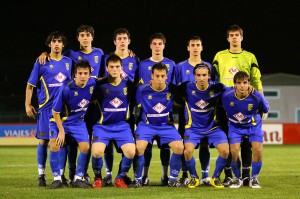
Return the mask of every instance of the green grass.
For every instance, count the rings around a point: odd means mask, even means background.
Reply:
[[[161,187],[157,186],[160,180],[161,172],[159,157],[159,150],[154,146],[153,157],[150,169],[150,187],[144,187],[136,189],[120,189],[113,187],[105,187],[101,189],[91,189],[87,190],[81,189],[66,188],[55,190],[49,190],[45,188],[39,188],[36,186],[37,182],[36,147],[0,147],[0,198],[94,198],[174,198],[267,198],[300,198],[299,183],[300,185],[300,145],[269,145],[264,146],[263,163],[263,167],[259,179],[263,189],[252,189],[248,187],[242,187],[239,189],[216,189],[212,187],[198,187],[194,189]],[[213,172],[215,161],[217,154],[215,149],[211,149],[211,173]],[[52,178],[48,159],[47,166],[47,184],[52,183]],[[115,161],[113,174],[117,174],[116,170],[118,166],[120,155],[116,153],[116,157]],[[197,170],[200,175],[199,161],[197,159]],[[92,169],[89,169],[90,176],[93,176]],[[129,177],[133,176],[132,171],[129,171]],[[194,156],[198,159],[196,155],[197,151]]]

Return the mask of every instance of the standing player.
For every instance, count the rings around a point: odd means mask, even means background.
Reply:
[[[227,33],[227,39],[230,45],[229,49],[218,52],[215,56],[213,61],[213,65],[216,71],[216,74],[220,82],[229,87],[233,86],[233,78],[235,74],[239,71],[243,71],[247,73],[250,77],[251,81],[251,85],[263,95],[263,89],[261,79],[261,75],[256,58],[252,53],[247,51],[242,48],[241,44],[243,40],[243,31],[241,27],[237,25],[233,25],[228,28]],[[247,186],[249,183],[251,161],[252,153],[251,148],[251,144],[249,143],[249,139],[245,136],[241,145],[241,151],[242,165],[243,169],[242,176],[244,183]],[[223,183],[226,187],[230,185],[232,181],[232,175],[230,165],[231,159],[230,161],[231,155],[229,155],[227,166],[224,168],[225,178]],[[217,115],[221,116],[219,119],[222,123],[222,127],[225,132],[227,132],[227,118],[224,112],[221,108],[220,111]]]
[[[174,81],[175,62],[163,56],[163,52],[165,47],[166,41],[165,36],[161,33],[156,33],[150,36],[150,46],[152,53],[151,57],[142,61],[139,66],[139,84],[149,84],[151,79],[152,73],[152,69],[153,65],[160,62],[166,65],[167,69],[168,69],[167,73],[167,77],[166,81],[169,83]],[[169,148],[164,147],[159,144],[159,140],[157,140],[160,148],[160,157],[162,165],[162,169],[161,186],[168,186],[168,170],[170,158],[170,152]],[[145,163],[143,171],[143,185],[149,185],[149,180],[148,176],[150,163],[152,156],[152,146],[150,142],[145,152]]]
[[[83,178],[85,173],[86,165],[89,158],[88,154],[90,149],[89,136],[84,119],[85,114],[95,86],[96,82],[94,78],[90,78],[91,74],[91,68],[88,61],[81,61],[75,64],[74,71],[75,78],[60,89],[60,92],[56,96],[53,104],[52,111],[53,118],[51,118],[50,127],[50,164],[54,178],[53,182],[49,188],[54,189],[62,187],[63,185],[61,178],[59,160],[60,159],[59,152],[61,146],[63,146],[65,139],[65,134],[68,134],[77,141],[80,151],[74,181],[71,185],[74,187],[87,188],[92,188],[92,185]]]
[[[112,140],[116,141],[118,147],[122,149],[124,155],[122,161],[120,171],[116,177],[114,185],[121,188],[128,188],[123,178],[127,173],[131,166],[135,153],[135,145],[129,124],[125,121],[129,119],[129,108],[130,104],[134,98],[134,86],[130,81],[122,79],[121,75],[122,69],[122,62],[121,58],[114,54],[107,58],[107,64],[106,69],[108,73],[108,77],[98,82],[95,88],[93,99],[97,100],[100,112],[100,119],[93,127],[92,149],[93,153],[92,163],[95,176],[95,180],[93,186],[95,188],[102,188],[102,180],[101,171],[103,164],[102,156],[106,147],[109,143]]]
[[[215,74],[214,74],[212,65],[208,62],[201,60],[201,53],[203,50],[202,39],[198,36],[193,36],[188,39],[187,44],[187,49],[189,53],[189,57],[188,59],[177,64],[175,71],[175,76],[176,84],[179,85],[187,81],[196,81],[193,73],[194,69],[197,64],[206,64],[210,69],[211,73],[210,80],[214,81]],[[210,155],[207,140],[203,139],[199,149],[199,159],[201,164],[202,172],[202,179],[200,184],[209,185],[210,181],[209,175],[210,161]],[[185,130],[184,107],[180,107],[179,112],[179,123],[178,130],[182,137],[183,137]],[[186,165],[185,164],[184,155],[182,158],[183,165],[182,172],[182,177],[180,180],[186,184],[189,182]]]
[[[249,186],[253,188],[261,188],[261,187],[257,178],[261,169],[262,165],[263,134],[262,129],[262,119],[266,119],[269,109],[269,105],[266,99],[257,91],[249,92],[250,78],[248,74],[243,71],[238,71],[234,77],[234,88],[222,94],[222,99],[223,105],[228,117],[229,122],[228,125],[228,136],[230,143],[230,150],[232,154],[232,160],[231,165],[235,178],[230,188],[238,188],[244,184],[241,178],[241,171],[239,165],[238,159],[240,146],[243,136],[247,136],[248,137],[253,149],[252,168],[252,173]]]
[[[174,85],[166,83],[168,69],[165,64],[159,63],[152,66],[152,80],[150,84],[146,84],[139,86],[136,96],[137,106],[137,113],[141,116],[141,120],[138,124],[135,134],[137,153],[137,166],[135,172],[135,178],[133,182],[130,186],[136,188],[142,186],[142,174],[143,166],[145,161],[144,157],[144,153],[148,143],[152,144],[152,141],[155,136],[158,136],[162,145],[165,144],[169,145],[173,152],[170,162],[170,176],[167,184],[171,187],[182,187],[186,186],[177,180],[181,167],[181,157],[183,153],[183,143],[181,138],[173,123],[172,116],[172,109],[175,99],[177,103],[181,104],[179,95]]]
[[[51,50],[50,54],[51,58],[43,66],[38,62],[36,62],[27,83],[26,92],[26,96],[25,103],[26,113],[28,117],[35,119],[37,113],[37,131],[36,138],[39,139],[39,143],[37,151],[38,169],[39,176],[38,179],[38,186],[46,186],[45,172],[45,168],[47,155],[47,151],[49,140],[49,121],[54,98],[59,89],[65,82],[71,78],[71,73],[72,61],[68,57],[62,56],[62,50],[66,43],[66,37],[60,32],[56,31],[49,34],[45,43]],[[32,96],[34,87],[37,87],[38,105],[39,103],[38,113],[36,110],[31,104]]]
[[[136,55],[131,56],[130,51],[128,47],[131,42],[130,34],[128,30],[124,28],[119,28],[114,31],[113,37],[113,41],[116,47],[115,51],[112,53],[118,56],[122,59],[122,74],[121,72],[123,79],[131,80],[129,81],[133,82],[136,82],[137,75],[138,71],[139,59]],[[107,146],[104,154],[104,158],[106,169],[106,177],[103,178],[103,186],[110,185],[112,184],[112,173],[114,153],[113,152],[113,142],[111,141],[108,146]],[[133,106],[130,107],[130,117],[128,121],[130,125],[132,132],[133,133],[134,133],[134,129],[135,123],[133,111]],[[125,176],[124,179],[127,185],[131,183],[131,181],[128,176]],[[106,59],[110,56],[106,55],[104,59],[106,63]],[[107,76],[107,71],[106,74]]]
[[[219,156],[216,161],[216,167],[209,184],[217,188],[224,188],[219,179],[219,175],[222,171],[226,164],[226,162],[229,152],[229,147],[226,135],[217,124],[215,120],[216,109],[222,94],[225,89],[224,85],[220,83],[216,83],[209,82],[210,74],[210,67],[205,64],[197,64],[193,70],[196,82],[186,82],[181,85],[180,89],[186,101],[185,111],[186,123],[184,137],[184,144],[185,148],[184,151],[185,161],[192,178],[187,186],[190,188],[194,188],[200,185],[200,181],[195,166],[196,162],[193,156],[193,152],[196,146],[204,139],[208,139],[209,144],[213,144],[217,149],[219,153]]]

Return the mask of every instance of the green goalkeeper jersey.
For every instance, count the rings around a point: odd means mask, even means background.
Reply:
[[[262,89],[261,74],[259,69],[257,60],[253,53],[243,50],[242,52],[238,53],[231,53],[228,49],[218,52],[215,56],[213,62],[213,66],[215,67],[216,73],[220,82],[229,87],[234,86],[233,78],[235,74],[239,71],[243,71],[245,72],[250,76],[251,84],[254,88],[258,90]]]

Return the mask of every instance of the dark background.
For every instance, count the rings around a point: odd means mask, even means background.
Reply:
[[[64,32],[68,39],[68,48],[79,48],[76,38],[76,28],[83,24],[90,25],[95,28],[95,35],[93,46],[101,48],[107,54],[115,49],[112,40],[112,35],[115,28],[126,27],[131,33],[132,42],[130,46],[141,60],[150,57],[151,53],[149,46],[149,36],[157,31],[165,34],[167,41],[164,56],[172,59],[177,63],[187,58],[186,41],[189,36],[198,35],[202,37],[204,48],[202,59],[211,63],[216,52],[228,48],[229,44],[226,39],[226,29],[233,24],[239,24],[244,30],[243,48],[255,54],[257,58],[262,74],[266,74],[283,72],[300,75],[299,62],[300,30],[299,32],[300,5],[299,1],[284,0],[264,1],[254,1],[250,0],[240,1],[220,0],[222,1],[202,0],[168,1],[138,1],[139,3],[132,1],[118,1],[114,0],[104,1],[92,1],[71,2],[59,1],[25,1],[20,3],[14,2],[2,2],[0,11],[1,27],[1,56],[0,95],[17,96],[24,96],[26,84],[35,60],[43,51],[48,50],[44,43],[48,34],[56,29]]]

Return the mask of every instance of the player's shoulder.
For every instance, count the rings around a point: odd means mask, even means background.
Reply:
[[[151,58],[149,58],[142,60],[140,63],[140,65],[144,65],[145,64],[153,62],[149,59]]]
[[[172,60],[166,57],[165,56],[162,62],[166,63],[167,64],[171,64],[175,65],[175,62]]]
[[[94,53],[99,53],[103,55],[104,55],[104,53],[102,49],[95,47],[92,48],[92,49]]]
[[[72,62],[72,59],[70,57],[63,55],[62,60],[66,61],[67,62]]]
[[[212,64],[210,62],[202,60],[202,63],[208,65],[210,67],[212,67]]]
[[[226,89],[224,93],[223,92],[223,97],[228,97],[234,95],[235,89],[236,88],[230,87],[226,87]]]
[[[183,60],[185,61],[182,61],[178,63],[177,62],[177,66],[182,66],[186,64],[187,62],[188,64],[188,60]]]
[[[108,78],[107,77],[97,80],[96,81],[96,86],[100,86],[104,84],[108,83]]]
[[[261,100],[263,96],[262,97],[261,93],[256,90],[254,90],[250,95],[254,98],[259,101]]]
[[[216,56],[227,54],[230,54],[230,51],[227,49],[219,51],[216,53]]]
[[[150,84],[142,84],[138,86],[137,91],[140,92],[142,91],[150,88]]]

